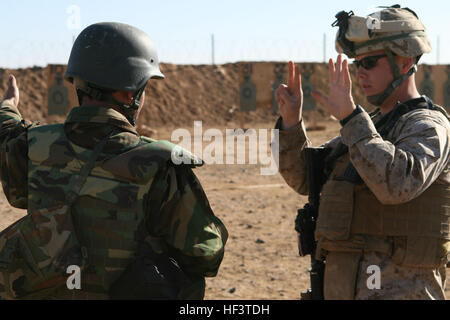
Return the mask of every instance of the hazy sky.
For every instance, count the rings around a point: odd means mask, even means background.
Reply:
[[[12,1],[0,0],[2,39],[0,43],[0,67],[15,68],[37,65],[44,66],[50,63],[67,63],[73,40],[83,28],[93,23],[104,21],[115,21],[131,24],[145,30],[156,44],[161,61],[180,64],[208,64],[212,62],[211,35],[214,34],[215,50],[215,63],[223,63],[241,61],[285,61],[292,59],[298,62],[324,61],[324,34],[326,39],[325,58],[335,56],[334,41],[337,28],[330,27],[335,15],[340,10],[353,10],[355,14],[364,16],[376,10],[376,6],[395,4],[390,2],[370,1],[314,1],[230,0],[226,1],[202,0],[158,0],[108,0],[20,0]],[[415,10],[425,25],[433,47],[433,52],[424,56],[422,62],[432,64],[450,64],[450,1],[410,0],[399,4]],[[439,55],[437,50],[439,37]]]

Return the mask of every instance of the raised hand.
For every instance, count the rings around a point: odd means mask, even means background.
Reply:
[[[343,120],[355,110],[356,106],[353,100],[351,92],[352,83],[348,67],[348,63],[347,59],[342,60],[342,55],[339,55],[335,65],[333,59],[329,59],[329,76],[330,88],[329,95],[327,96],[318,91],[313,91],[312,96],[320,103],[326,106],[331,114],[332,115],[339,120]]]
[[[12,75],[10,75],[8,81],[8,88],[4,95],[3,100],[9,100],[17,107],[18,107],[19,101],[19,90],[16,81],[15,77]]]
[[[283,121],[282,126],[283,129],[287,129],[294,126],[298,124],[301,119],[302,115],[303,94],[302,90],[301,81],[301,77],[298,66],[297,68],[293,61],[289,61],[289,66],[288,85],[282,84],[280,85],[275,94],[275,97],[278,103],[281,116]]]

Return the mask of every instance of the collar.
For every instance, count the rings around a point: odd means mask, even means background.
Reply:
[[[115,126],[121,129],[138,135],[136,128],[130,124],[126,117],[117,111],[111,108],[106,107],[94,106],[79,106],[72,109],[66,119],[65,124],[74,123],[88,123],[107,124]]]
[[[422,103],[428,103],[428,101],[425,96],[422,96],[420,97],[408,100],[402,103],[400,102],[397,103],[396,108],[399,105],[403,104],[409,106],[414,107]]]
[[[370,113],[370,115],[374,123],[375,123],[379,120],[393,113],[396,109],[397,108],[402,105],[405,105],[409,107],[415,107],[421,104],[425,103],[429,104],[430,103],[426,96],[422,96],[420,97],[411,99],[406,101],[402,103],[402,102],[398,101],[393,109],[386,114],[382,115],[381,112],[380,108],[376,108],[375,110]]]

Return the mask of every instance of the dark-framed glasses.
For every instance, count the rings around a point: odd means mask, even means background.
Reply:
[[[355,64],[358,69],[360,66],[367,70],[369,70],[376,66],[379,59],[383,57],[387,57],[387,55],[386,54],[382,54],[380,55],[368,56],[363,58],[359,60],[355,60],[354,59],[353,64]]]

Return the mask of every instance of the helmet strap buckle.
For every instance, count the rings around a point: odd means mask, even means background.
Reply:
[[[82,89],[87,95],[93,99],[101,101],[102,99],[103,101],[104,94],[102,91],[93,88],[88,85],[86,87]]]

